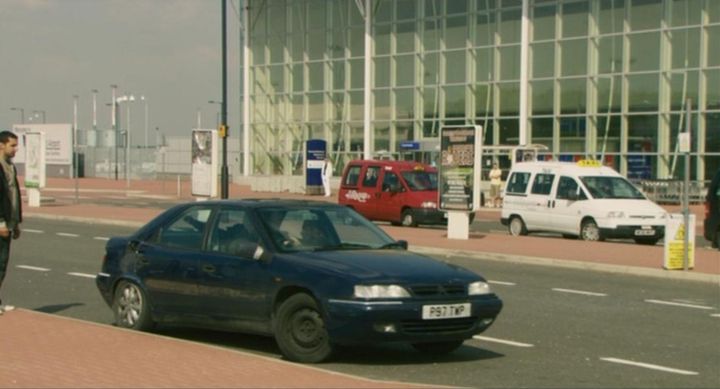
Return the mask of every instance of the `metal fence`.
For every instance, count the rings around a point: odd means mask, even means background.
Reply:
[[[658,179],[656,180],[642,180],[637,183],[650,200],[660,204],[678,204],[682,203],[683,190],[684,182],[676,179]],[[704,201],[706,183],[702,181],[691,181],[689,188],[689,203],[700,203]]]

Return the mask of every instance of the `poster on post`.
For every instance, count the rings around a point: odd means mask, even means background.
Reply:
[[[480,165],[482,130],[482,126],[451,126],[440,128],[440,147],[441,151],[439,171],[439,197],[440,209],[446,211],[458,211],[471,212],[477,210],[480,206]]]
[[[218,183],[218,135],[216,130],[206,129],[196,129],[192,131],[191,149],[192,165],[192,195],[199,197],[217,197]]]
[[[43,132],[27,132],[23,134],[23,139],[25,167],[25,173],[24,182],[26,188],[44,188],[46,184],[45,151],[45,137]]]
[[[687,252],[688,252],[688,261],[685,265],[685,234],[686,228],[683,214],[669,214],[666,220],[664,243],[664,255],[663,268],[667,270],[683,270],[686,264],[688,269],[693,269],[695,262],[695,229],[696,216],[693,214],[689,214],[689,230]]]

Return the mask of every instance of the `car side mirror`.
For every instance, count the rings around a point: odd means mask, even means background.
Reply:
[[[408,241],[404,240],[398,240],[397,242],[400,247],[404,250],[408,250]]]
[[[234,254],[240,257],[247,258],[251,258],[258,261],[264,261],[269,259],[271,255],[268,251],[263,248],[260,244],[246,244],[234,250]]]

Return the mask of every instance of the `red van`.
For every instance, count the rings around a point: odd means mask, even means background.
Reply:
[[[370,160],[354,160],[347,165],[343,173],[339,194],[339,203],[352,208],[367,218],[373,220],[388,221],[395,225],[414,226],[421,224],[441,224],[446,222],[446,214],[438,210],[437,203],[438,199],[437,170],[429,165],[408,161]]]

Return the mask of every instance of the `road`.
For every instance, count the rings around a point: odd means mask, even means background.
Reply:
[[[451,257],[442,259],[467,267],[484,275],[505,302],[505,308],[493,327],[452,354],[441,358],[423,356],[404,345],[342,349],[333,361],[318,367],[373,378],[442,385],[503,388],[528,387],[576,388],[583,387],[633,388],[638,387],[677,388],[720,388],[720,292],[717,285],[613,274],[463,258]],[[25,235],[12,246],[11,264],[3,289],[3,298],[19,307],[106,324],[113,322],[111,312],[99,296],[93,279],[101,264],[104,245],[107,237],[131,233],[129,228],[33,219],[23,222]],[[213,344],[279,358],[279,352],[272,339],[260,337],[183,328],[160,327],[156,333]]]

